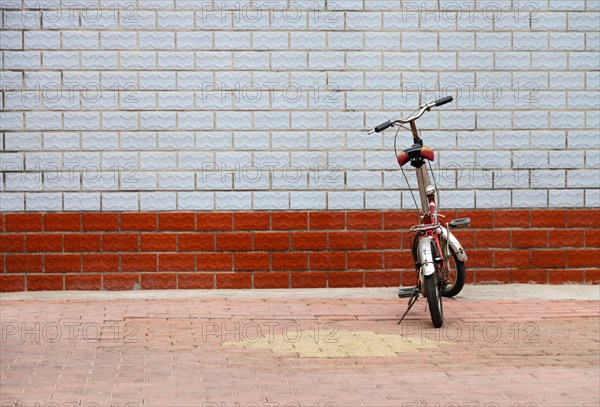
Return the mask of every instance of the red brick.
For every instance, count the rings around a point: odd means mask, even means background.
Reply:
[[[115,213],[84,213],[82,222],[84,231],[119,231],[119,215]]]
[[[5,261],[6,255],[4,254],[0,254],[0,273],[4,273],[5,271]]]
[[[530,250],[493,250],[494,262],[494,267],[499,268],[507,268],[511,269],[516,268],[528,268],[530,265]],[[480,261],[480,264],[473,265],[471,257],[468,258],[467,267],[471,266],[474,267],[491,267],[491,261],[490,263],[486,257],[485,263]],[[484,252],[480,251],[477,256],[485,256]],[[471,256],[469,252],[467,256]]]
[[[453,230],[452,233],[459,241],[464,249],[470,249],[475,248],[475,231],[471,230]],[[508,237],[505,244],[510,244],[510,237]],[[503,236],[503,231],[494,231],[496,232]],[[487,233],[492,231],[481,231],[482,232]],[[497,244],[503,244],[502,242]],[[508,247],[510,246],[505,246]]]
[[[63,290],[63,275],[27,275],[27,291],[54,291]]]
[[[177,235],[172,233],[165,233],[157,234],[151,233],[149,234],[141,234],[140,245],[141,251],[150,252],[173,252],[177,250]]]
[[[81,263],[81,255],[77,253],[70,254],[66,254],[44,255],[44,272],[81,272],[82,268]]]
[[[17,292],[25,290],[25,276],[13,275],[0,275],[0,292]]]
[[[568,257],[567,266],[574,268],[585,268],[589,267],[600,268],[600,249],[584,249],[582,250],[568,250]]]
[[[478,229],[484,229],[493,227],[493,210],[469,210],[461,211],[459,210],[457,214],[457,218],[470,218],[472,227]],[[445,222],[448,222],[453,219],[444,219]]]
[[[254,235],[254,250],[265,251],[286,250],[290,249],[290,232],[256,232]]]
[[[363,287],[364,272],[328,272],[328,286],[331,288],[354,287]]]
[[[83,254],[83,272],[115,272],[119,270],[119,255],[115,253],[110,254]]]
[[[81,217],[79,213],[65,214],[50,214],[48,213],[44,215],[44,231],[81,231]]]
[[[382,228],[383,215],[381,211],[373,212],[361,211],[363,212],[347,212],[347,229],[352,230],[377,230]]]
[[[299,253],[293,252],[274,252],[272,255],[272,270],[287,270],[300,271],[308,269],[308,254],[304,252]]]
[[[292,288],[325,288],[327,285],[327,277],[326,273],[322,272],[291,272]]]
[[[383,256],[381,252],[364,252],[348,252],[347,256],[348,260],[348,270],[355,269],[364,270],[381,269]]]
[[[197,270],[202,271],[231,271],[233,266],[232,257],[233,257],[231,253],[198,253],[196,256]]]
[[[5,226],[6,232],[16,232],[25,231],[29,232],[42,231],[42,214],[5,214]]]
[[[401,279],[400,285],[407,287],[410,286],[415,286],[417,285],[417,281],[418,275],[415,269],[408,271],[400,271]],[[469,272],[469,269],[467,269],[467,272]],[[472,278],[471,281],[472,283]]]
[[[2,234],[0,237],[0,252],[8,253],[9,252],[17,253],[18,252],[25,252],[25,234]]]
[[[149,274],[141,274],[141,285],[142,289],[173,289],[177,288],[177,274],[173,273],[153,273]]]
[[[551,227],[564,228],[566,225],[566,210],[537,210],[533,209],[535,210],[531,210],[531,227]]]
[[[140,278],[138,274],[118,273],[120,274],[103,274],[103,285],[104,289],[111,291],[132,290],[136,289],[136,284],[139,284],[139,280]]]
[[[494,210],[494,228],[509,228],[518,227],[525,228],[529,227],[529,210]]]
[[[156,213],[121,213],[121,230],[126,231],[157,231],[157,226]]]
[[[195,255],[190,253],[191,254],[159,254],[159,271],[195,271]]]
[[[365,287],[398,287],[401,282],[401,275],[399,271],[380,271],[376,272],[365,272]]]
[[[270,270],[270,258],[269,253],[257,252],[251,252],[247,253],[235,253],[234,258],[234,271],[266,271]]]
[[[200,274],[196,273],[181,273],[178,277],[178,283],[179,289],[213,289],[215,285],[215,278],[213,273],[204,273]]]
[[[196,222],[198,231],[229,231],[233,230],[233,213],[219,213],[203,212],[196,214]]]
[[[329,248],[333,250],[337,249],[341,250],[364,249],[364,232],[329,232]]]
[[[100,234],[64,234],[64,252],[99,252],[101,247],[101,241]]]
[[[138,252],[138,234],[117,233],[119,234],[102,234],[102,252]]]
[[[164,213],[159,213],[159,230],[166,231],[164,230],[173,231],[194,231],[196,228],[195,224],[196,218],[195,213],[166,213],[162,212]]]
[[[308,212],[272,212],[272,230],[306,230],[308,227]]]
[[[217,288],[222,289],[237,289],[252,288],[252,275],[249,273],[217,273],[216,276],[216,284]]]
[[[248,232],[238,232],[236,233],[217,233],[216,240],[216,247],[217,251],[247,251],[252,250],[252,233]]]
[[[600,229],[595,229],[593,230],[586,230],[585,233],[585,246],[588,247],[600,247]]]
[[[584,230],[569,229],[571,230],[550,230],[549,235],[549,247],[584,247]]]
[[[511,272],[508,270],[477,270],[475,273],[475,281],[477,284],[486,283],[510,283]]]
[[[547,243],[548,239],[547,235],[548,233],[546,229],[541,229],[537,230],[512,230],[512,248],[543,248],[547,247]]]
[[[568,227],[573,228],[577,227],[588,228],[594,227],[596,228],[600,227],[600,209],[570,209],[567,214],[568,220]]]
[[[565,270],[553,270],[549,271],[549,284],[565,284],[570,283],[583,284],[585,280],[585,271],[581,270]]]
[[[215,249],[215,237],[214,233],[180,233],[178,239],[178,248],[180,252],[212,251],[216,250]]]
[[[596,285],[600,283],[600,269],[596,269],[592,270],[585,270],[585,280],[586,284],[596,284]]]
[[[62,234],[28,234],[26,240],[26,248],[27,252],[31,253],[38,252],[60,252],[63,250],[62,239]]]
[[[327,232],[292,232],[292,246],[294,250],[323,250],[327,249]]]
[[[310,225],[310,230],[330,230],[345,229],[345,212],[311,212],[309,217]]]
[[[66,274],[65,277],[65,290],[90,290],[97,291],[101,289],[102,285],[102,274],[84,274],[78,275]]]
[[[531,266],[534,268],[563,268],[566,266],[567,252],[566,250],[535,250],[531,252]]]
[[[6,272],[42,272],[42,256],[35,254],[7,254],[6,257]]]
[[[270,214],[266,212],[235,212],[234,215],[234,230],[246,230],[250,231],[259,230],[270,230]]]
[[[417,211],[396,211],[392,212],[384,212],[384,229],[388,230],[403,229],[408,229],[412,226],[419,223],[419,217]]]
[[[140,272],[144,271],[148,272],[157,270],[158,257],[156,254],[144,253],[125,253],[121,255],[121,270],[124,272]]]
[[[467,251],[468,260],[465,267],[481,268],[485,268],[492,267],[493,261],[493,250],[485,250],[471,250]]]
[[[402,236],[401,232],[387,231],[382,232],[366,232],[366,249],[400,249],[402,244],[401,240]]]
[[[509,248],[511,244],[511,238],[510,231],[506,230],[477,230],[476,235],[476,248]],[[457,237],[462,244],[463,239]]]
[[[511,273],[511,283],[519,283],[526,284],[530,283],[547,284],[547,270],[513,270]]]
[[[384,261],[385,269],[414,269],[414,263],[411,251],[405,250],[403,251],[396,251],[384,252]]]
[[[310,254],[310,270],[343,270],[346,268],[345,264],[345,253],[341,252],[315,252]]]
[[[290,284],[289,280],[290,276],[288,272],[255,272],[254,275],[254,288],[257,289],[285,288],[289,288]]]

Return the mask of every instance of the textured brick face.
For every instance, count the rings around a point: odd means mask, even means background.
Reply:
[[[462,209],[599,207],[600,203],[599,163],[598,1],[448,1],[352,0],[326,1],[188,0],[109,2],[87,1],[77,2],[11,0],[1,2],[2,94],[0,120],[0,210],[12,212],[111,211],[208,211],[397,210],[413,208],[411,196],[401,189],[390,134],[367,136],[365,130],[415,108],[419,103],[449,94],[457,101],[420,121],[426,143],[438,151],[436,166],[444,207]],[[131,230],[165,230],[185,226],[191,231],[198,225],[189,218],[132,216],[121,221]],[[274,217],[272,226],[252,216],[234,220],[239,227],[287,227]],[[72,229],[78,219],[58,216],[46,230]],[[35,218],[9,227],[35,232]],[[84,231],[106,228],[87,217],[82,226]],[[351,228],[378,222],[374,219],[357,219]],[[301,213],[293,222],[300,228],[305,222]],[[409,137],[402,137],[399,146],[410,145]]]
[[[182,212],[169,213],[169,219],[179,221],[169,223],[168,230],[131,230],[132,213],[88,213],[76,225],[71,218],[62,231],[56,231],[56,213],[30,214],[7,214],[0,218],[0,291],[49,290],[91,290],[251,288],[369,287],[414,284],[415,275],[411,251],[413,235],[403,225],[412,215],[405,212],[259,212],[213,212],[207,222],[196,222],[196,231],[190,231],[191,220],[205,217],[204,213]],[[455,232],[468,254],[467,283],[597,283],[600,266],[600,234],[595,221],[600,218],[599,210],[472,210],[473,229]],[[14,224],[34,219],[35,230],[24,232]],[[224,224],[231,225],[232,219],[243,220],[236,230],[219,230]],[[160,218],[164,213],[145,213],[149,219]],[[91,218],[96,226],[88,230],[84,226]],[[258,221],[258,230],[250,229],[250,220]],[[458,211],[450,211],[446,214],[452,218],[458,215]],[[567,227],[565,219],[578,225]]]

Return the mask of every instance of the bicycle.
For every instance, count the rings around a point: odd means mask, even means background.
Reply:
[[[431,165],[435,158],[435,151],[423,145],[415,122],[433,108],[445,105],[453,101],[453,97],[449,96],[423,105],[406,119],[385,122],[375,128],[370,134],[383,132],[391,127],[399,127],[394,140],[394,147],[397,159],[418,211],[420,223],[410,228],[410,232],[415,234],[412,245],[412,252],[416,273],[416,285],[412,287],[401,287],[398,292],[399,298],[409,298],[408,307],[398,324],[404,319],[421,294],[426,298],[433,324],[437,329],[443,325],[443,314],[442,297],[455,297],[463,288],[465,281],[465,264],[467,256],[458,239],[451,233],[450,229],[467,228],[472,224],[469,218],[456,219],[444,225],[438,219],[444,216],[438,213],[436,202],[436,194],[439,202],[439,193]],[[420,210],[403,167],[408,163],[415,168],[421,205]],[[409,130],[413,136],[413,146],[399,153],[396,146],[400,127]],[[434,183],[432,186],[427,168],[429,168]],[[410,128],[404,127],[409,124]]]

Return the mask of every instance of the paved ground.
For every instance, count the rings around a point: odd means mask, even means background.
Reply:
[[[155,293],[78,293],[77,299],[65,300],[63,294],[35,293],[1,295],[0,313],[2,332],[0,359],[0,406],[45,406],[201,406],[205,407],[382,406],[424,407],[433,406],[527,406],[596,406],[600,404],[600,305],[597,286],[466,287],[461,298],[444,302],[446,325],[440,330],[433,329],[423,300],[419,301],[402,325],[395,324],[407,301],[392,297],[395,290],[355,290],[200,292]]]

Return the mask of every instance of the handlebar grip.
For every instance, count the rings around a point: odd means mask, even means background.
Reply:
[[[449,96],[438,100],[435,102],[435,106],[438,107],[449,103],[453,101],[453,97],[451,96]]]
[[[381,124],[375,128],[375,132],[378,133],[382,132],[392,126],[391,120],[386,122]]]

